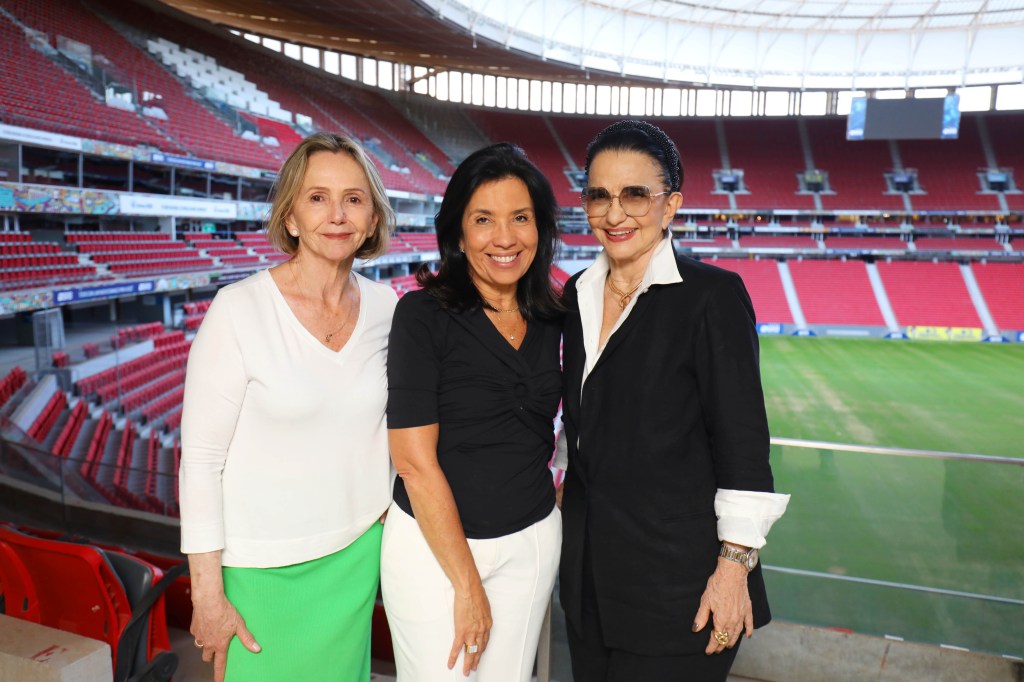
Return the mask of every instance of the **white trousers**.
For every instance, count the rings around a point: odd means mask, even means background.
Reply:
[[[462,653],[451,671],[446,666],[454,639],[454,589],[428,545],[415,519],[392,503],[384,528],[381,559],[381,587],[394,647],[398,682],[528,682],[531,678],[543,620],[553,589],[559,561],[561,538],[561,513],[556,507],[547,518],[517,533],[493,539],[472,539],[468,542],[489,601],[493,622],[488,643],[476,671],[464,677]]]

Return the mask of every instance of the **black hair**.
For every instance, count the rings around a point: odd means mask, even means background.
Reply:
[[[651,157],[661,169],[664,182],[669,191],[676,192],[681,190],[684,173],[678,150],[673,142],[663,130],[645,121],[637,120],[623,120],[610,125],[597,134],[593,141],[588,145],[585,170],[588,175],[592,161],[602,151],[634,151]]]
[[[517,302],[524,319],[557,317],[565,310],[549,276],[558,242],[557,214],[558,204],[550,184],[543,174],[526,156],[522,149],[509,143],[498,143],[476,151],[461,162],[451,177],[435,220],[440,261],[436,275],[424,264],[417,273],[417,282],[446,309],[458,312],[476,309],[485,305],[470,276],[466,256],[460,249],[463,216],[472,196],[481,185],[507,178],[517,178],[523,181],[531,198],[538,234],[537,250],[533,261],[517,286]]]

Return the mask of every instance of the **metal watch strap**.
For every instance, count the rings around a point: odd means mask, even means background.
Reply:
[[[749,571],[752,569],[748,566],[748,561],[751,550],[743,551],[722,543],[719,554],[722,557],[728,560],[733,561],[742,565]]]

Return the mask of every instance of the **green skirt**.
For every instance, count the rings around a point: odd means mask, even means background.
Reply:
[[[347,548],[316,560],[278,568],[246,568],[224,567],[223,572],[225,594],[242,616],[262,650],[258,654],[247,650],[236,637],[231,641],[228,652],[226,682],[288,682],[294,680],[320,680],[332,682],[366,682],[370,677],[370,638],[372,614],[379,583],[382,524],[375,524]]]

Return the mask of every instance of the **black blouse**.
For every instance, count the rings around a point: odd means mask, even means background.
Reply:
[[[554,321],[531,320],[519,350],[508,343],[481,309],[460,313],[447,312],[425,290],[405,294],[396,307],[389,344],[388,365],[389,395],[387,413],[389,429],[439,424],[438,460],[452,490],[467,538],[494,538],[517,532],[548,516],[554,505],[554,490],[548,465],[554,446],[553,422],[560,401],[561,383],[559,351],[561,324]],[[402,478],[397,479],[394,491],[395,502],[410,515],[413,511]]]

